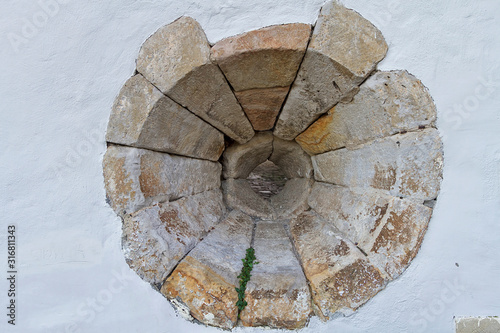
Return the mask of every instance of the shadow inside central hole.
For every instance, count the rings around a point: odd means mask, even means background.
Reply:
[[[247,180],[254,191],[262,197],[267,200],[273,196],[279,193],[284,187],[288,179],[284,174],[281,169],[272,162],[268,160],[263,163],[259,165],[251,172],[247,178]]]

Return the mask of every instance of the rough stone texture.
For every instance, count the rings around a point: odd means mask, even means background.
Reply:
[[[254,243],[255,252],[258,264],[253,267],[252,276],[247,286],[245,298],[248,304],[241,314],[241,321],[244,326],[265,326],[275,328],[297,329],[305,326],[311,314],[311,298],[307,282],[299,262],[294,254],[292,245],[281,222],[269,221],[262,221],[257,224]]]
[[[271,204],[256,193],[253,190],[246,179],[229,179],[222,182],[225,204],[231,209],[237,209],[251,216],[266,219],[273,219],[273,210]]]
[[[349,241],[342,238],[339,232],[331,223],[324,220],[310,210],[304,213],[295,219],[291,221],[291,233],[298,253],[301,259],[304,271],[311,287],[313,300],[320,312],[320,316],[328,318],[337,312],[348,314],[355,310],[366,302],[381,290],[386,282],[379,270],[370,264],[363,253]]]
[[[149,150],[120,146],[110,145],[103,159],[104,178],[107,196],[111,206],[118,215],[128,214],[159,202],[169,201],[214,189],[220,188],[220,175],[222,167],[220,163],[154,152]]]
[[[290,179],[295,178],[313,178],[313,169],[310,156],[295,142],[291,141],[286,141],[275,137],[273,141],[273,152],[269,159],[271,161],[281,168],[286,177]]]
[[[166,95],[235,140],[241,143],[247,142],[254,134],[252,127],[241,108],[219,68],[210,62],[210,45],[200,25],[193,19],[189,17],[182,17],[172,23],[161,28],[150,37],[142,46],[137,60],[137,71],[157,87]]]
[[[283,219],[287,219],[295,217],[309,208],[308,199],[314,181],[306,178],[295,178],[287,181],[282,191],[270,199],[274,214],[274,218]]]
[[[410,201],[392,197],[373,190],[365,190],[357,192],[338,186],[315,182],[308,204],[323,218],[330,221],[341,233],[345,237],[355,244],[367,254],[370,262],[382,272],[386,273],[390,279],[395,278],[405,270],[418,251],[432,213],[431,209],[423,205],[414,203]]]
[[[377,140],[356,150],[341,149],[314,156],[312,158],[316,180],[357,188],[363,188],[370,187],[382,190],[394,196],[411,198],[418,201],[431,200],[437,197],[442,176],[443,157],[442,152],[442,144],[437,131],[431,128],[416,132],[409,132],[405,134],[400,134]]]
[[[128,80],[115,101],[109,122],[106,137],[108,142],[160,151],[209,160],[217,161],[224,150],[224,137],[222,133],[164,95],[150,83],[139,74]]]
[[[246,179],[251,172],[260,164],[266,161],[272,153],[273,145],[272,147],[273,137],[271,132],[264,132],[260,133],[257,133],[252,140],[245,144],[234,143],[225,150],[222,163],[223,167],[223,176],[225,179],[232,178],[239,178]]]
[[[458,318],[455,318],[455,323],[456,333],[496,333],[500,332],[500,319],[497,317],[462,317]]]
[[[220,190],[213,190],[168,203],[161,203],[141,210],[124,218],[122,244],[126,260],[130,267],[144,280],[155,285],[163,282],[170,272],[185,255],[198,243],[201,238],[217,224],[225,213],[225,209]]]
[[[319,119],[304,132],[297,137],[296,141],[311,155],[317,154],[345,147],[349,148],[377,138],[388,136],[399,132],[416,130],[422,127],[434,126],[436,118],[436,108],[427,90],[420,81],[406,71],[393,71],[389,72],[377,72],[363,83],[360,90],[351,103],[339,103],[324,116]]]
[[[224,39],[214,45],[212,49],[212,58],[216,61],[235,91],[239,101],[252,124],[254,129],[259,131],[272,129],[278,114],[295,77],[301,61],[304,55],[311,31],[311,25],[295,23],[290,24],[267,27]]]
[[[387,51],[387,45],[380,31],[355,11],[345,8],[335,0],[326,4],[322,9],[305,56],[286,102],[279,117],[274,134],[282,139],[291,140],[306,129],[311,123],[341,100],[351,97],[357,92],[357,86],[374,70],[377,63],[383,59]]]
[[[293,82],[309,41],[311,26],[307,24],[293,23],[294,24],[277,25],[254,30],[243,34],[223,39],[215,44],[212,49],[212,56],[222,70],[235,91],[241,91],[260,88],[287,87]]]
[[[189,307],[191,315],[202,323],[227,329],[234,327],[236,323],[238,311],[236,304],[238,297],[235,287],[239,285],[237,276],[241,273],[242,264],[241,259],[245,257],[245,251],[250,246],[253,228],[253,223],[250,217],[238,211],[233,211],[201,242],[189,254],[177,267],[163,285],[161,291],[167,298],[175,300]]]
[[[277,87],[275,88],[253,89],[239,92],[235,92],[235,94],[252,125],[255,131],[262,131],[271,130],[274,126],[278,114],[289,90],[289,87]]]

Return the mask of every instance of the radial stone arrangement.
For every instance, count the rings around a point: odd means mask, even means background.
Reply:
[[[417,253],[428,225],[442,176],[442,143],[435,127],[436,111],[432,99],[421,82],[406,71],[377,71],[376,66],[386,55],[387,45],[379,30],[357,13],[331,1],[323,7],[315,25],[289,24],[268,27],[224,39],[211,46],[200,25],[193,18],[183,17],[159,29],[142,46],[137,61],[137,73],[125,83],[114,104],[107,132],[108,149],[103,162],[107,196],[112,207],[123,220],[123,248],[127,262],[138,275],[162,293],[187,319],[227,329],[240,325],[293,329],[304,327],[313,314],[326,321],[336,313],[350,314],[373,297],[406,269]],[[246,179],[252,170],[267,159],[274,162],[288,178],[283,191],[267,200],[255,194]],[[259,264],[255,265],[244,296],[248,304],[238,317],[236,288],[245,250],[253,246]]]

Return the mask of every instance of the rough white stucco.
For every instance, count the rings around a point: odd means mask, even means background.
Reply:
[[[81,2],[65,0],[54,6],[55,0],[21,1],[2,1],[2,18],[0,22],[1,95],[0,150],[0,211],[1,215],[0,244],[5,244],[7,225],[16,223],[18,240],[18,287],[16,328],[8,324],[4,313],[1,318],[0,332],[215,332],[219,330],[192,324],[177,316],[166,300],[127,267],[120,249],[121,221],[106,203],[101,164],[105,148],[104,135],[112,104],[122,85],[133,74],[140,45],[158,28],[182,15],[190,15],[200,22],[212,43],[224,37],[272,24],[295,22],[313,23],[324,0],[167,0],[120,0]],[[316,317],[304,332],[454,332],[453,316],[500,315],[500,261],[498,257],[500,246],[500,70],[498,66],[500,2],[493,0],[419,1],[343,0],[345,5],[358,11],[381,30],[389,45],[389,54],[379,66],[381,70],[405,69],[416,76],[429,88],[438,108],[438,126],[444,138],[445,164],[441,193],[420,252],[407,271],[352,316],[321,324]],[[0,305],[7,306],[7,280],[0,280]],[[17,48],[9,41],[13,33],[23,39]],[[6,261],[6,246],[0,247],[0,262]],[[43,6],[49,14],[43,15]]]

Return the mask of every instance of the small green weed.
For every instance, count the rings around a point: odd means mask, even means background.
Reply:
[[[235,288],[238,294],[238,300],[236,304],[238,308],[238,320],[240,317],[241,311],[246,307],[247,303],[244,298],[245,298],[245,293],[247,284],[250,279],[252,270],[254,264],[259,264],[256,260],[255,254],[255,250],[252,248],[248,248],[246,251],[246,255],[245,259],[242,259],[243,265],[242,271],[238,276],[240,285],[239,288]]]

